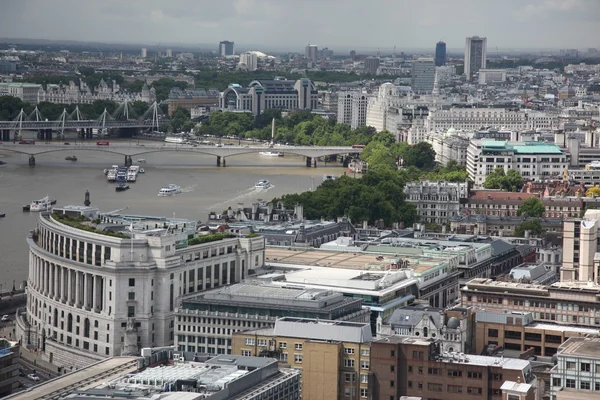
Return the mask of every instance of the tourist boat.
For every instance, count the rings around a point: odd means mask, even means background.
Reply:
[[[144,174],[145,172],[146,171],[142,168],[140,168],[138,172],[140,174]]]
[[[127,172],[127,182],[134,182],[137,180],[137,176],[139,172],[139,166],[130,166]]]
[[[127,174],[128,170],[127,167],[120,167],[117,172],[116,175],[116,182],[121,183],[123,183],[127,181]]]
[[[68,156],[64,158],[66,159],[64,160],[71,161],[76,161],[78,160],[76,156]]]
[[[140,163],[146,163],[146,160],[142,158],[143,159],[138,159],[137,162]]]
[[[257,182],[256,181],[255,188],[266,189],[272,186],[268,180],[262,180]]]
[[[334,181],[336,179],[335,176],[329,174],[325,174],[323,177],[323,181]]]
[[[268,151],[262,151],[264,152],[259,152],[260,155],[266,156],[279,157],[283,157],[284,155],[284,154],[280,152]]]
[[[107,176],[107,180],[111,182],[113,182],[116,180],[117,174],[117,169],[112,169],[108,171]]]
[[[5,217],[5,213],[0,213],[0,218],[4,218]]]
[[[172,196],[181,193],[181,187],[177,185],[173,184],[168,185],[161,188],[158,194],[158,196]]]
[[[35,212],[46,211],[50,209],[51,205],[56,204],[56,200],[52,199],[48,196],[38,200],[34,200],[30,205],[26,206],[23,207],[23,211],[28,211]]]
[[[130,189],[129,185],[122,183],[115,188],[116,193],[117,192],[125,191]]]
[[[119,167],[118,165],[112,165],[111,168],[107,168],[103,170],[104,175],[108,175],[111,170],[117,171]]]
[[[180,144],[184,144],[185,140],[181,137],[168,136],[165,138],[165,142],[169,143]]]

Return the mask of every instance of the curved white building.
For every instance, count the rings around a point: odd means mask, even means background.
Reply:
[[[196,221],[158,217],[100,214],[96,208],[73,206],[55,208],[54,213],[41,213],[37,226],[27,238],[30,247],[27,309],[18,311],[16,321],[16,335],[23,345],[41,351],[43,359],[66,368],[79,368],[106,357],[139,354],[140,348],[172,345],[174,341],[174,312],[181,296],[237,282],[244,278],[249,269],[264,264],[264,241],[263,237],[247,238],[214,236],[202,239],[196,238]]]

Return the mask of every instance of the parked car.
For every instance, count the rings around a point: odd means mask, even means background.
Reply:
[[[38,381],[40,380],[39,376],[38,376],[35,374],[30,374],[26,376],[28,377],[28,378],[34,381]]]

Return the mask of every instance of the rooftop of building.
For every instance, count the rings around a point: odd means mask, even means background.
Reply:
[[[319,288],[341,292],[380,297],[404,288],[417,284],[417,279],[413,277],[414,273],[410,269],[383,271],[375,271],[337,268],[323,267],[310,267],[292,270],[281,268],[280,272],[285,274],[285,282],[277,283],[283,286],[314,288]]]
[[[534,197],[539,197],[533,193],[509,192],[497,190],[472,190],[469,197],[469,201],[476,201],[481,200],[486,201],[490,201],[490,203],[509,201],[516,201],[521,202],[529,198]]]
[[[24,392],[14,394],[4,398],[14,400],[27,400],[41,398],[59,398],[69,393],[67,388],[71,390],[88,389],[97,385],[102,382],[106,382],[121,376],[138,370],[138,360],[142,359],[138,357],[113,357],[60,377],[43,383],[32,388]]]
[[[577,356],[587,358],[600,359],[600,337],[586,337],[584,338],[570,338],[561,345],[558,350],[558,356]]]
[[[520,293],[532,295],[539,295],[547,297],[549,290],[571,291],[575,292],[584,293],[597,294],[600,290],[600,286],[591,282],[565,281],[553,283],[549,285],[544,285],[528,283],[514,282],[498,281],[487,278],[473,278],[460,290],[465,291],[485,291],[500,292],[517,294]]]
[[[293,337],[314,340],[361,343],[368,343],[373,339],[369,323],[361,323],[342,321],[333,321],[313,319],[289,317],[284,317],[276,321],[274,329],[274,335],[280,337]]]
[[[338,222],[332,221],[310,220],[294,221],[276,222],[278,221],[269,222],[249,220],[227,223],[231,228],[252,227],[253,231],[258,233],[265,234],[271,233],[275,234],[296,235],[301,232],[309,233],[323,229],[334,228],[338,226]]]
[[[349,297],[344,297],[341,293],[329,290],[314,288],[287,287],[276,284],[261,282],[252,282],[250,283],[240,283],[189,296],[183,302],[183,307],[185,308],[195,303],[210,304],[225,304],[231,306],[240,305],[245,307],[268,308],[317,308],[325,312],[357,301]]]
[[[196,231],[197,222],[193,220],[157,216],[126,214],[121,214],[117,211],[103,213],[94,207],[68,205],[53,208],[52,212],[42,212],[39,216],[55,223],[59,223],[73,228],[92,233],[123,239],[143,239],[151,237],[174,237],[177,241],[176,248],[182,248],[198,244],[221,240],[234,237],[234,235],[223,233],[205,235]]]
[[[558,146],[554,144],[550,144],[539,142],[518,142],[498,141],[485,140],[481,141],[482,151],[509,151],[521,155],[533,155],[556,154],[558,155],[563,154],[563,150]]]

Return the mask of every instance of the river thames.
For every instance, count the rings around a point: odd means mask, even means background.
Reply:
[[[0,167],[0,213],[6,213],[5,218],[0,218],[0,283],[4,292],[15,280],[17,288],[27,278],[28,250],[25,238],[29,231],[35,227],[39,213],[22,212],[22,206],[47,195],[58,200],[57,205],[83,205],[86,189],[90,192],[91,205],[105,212],[129,207],[122,213],[149,215],[171,216],[206,221],[209,211],[221,212],[230,206],[237,207],[238,203],[250,204],[260,199],[267,200],[286,194],[306,191],[321,183],[324,173],[339,177],[345,171],[341,164],[319,164],[318,168],[306,168],[304,158],[295,156],[273,157],[256,154],[246,154],[227,158],[227,167],[216,167],[216,157],[206,155],[171,153],[154,153],[138,156],[146,158],[147,164],[136,164],[137,157],[133,157],[134,165],[139,165],[145,169],[145,174],[138,175],[137,183],[129,183],[131,190],[115,193],[115,184],[107,182],[102,170],[114,164],[123,164],[123,156],[107,153],[88,151],[69,152],[68,148],[63,152],[36,155],[36,167],[28,166],[28,156],[0,151],[0,159],[8,163]],[[183,193],[172,197],[156,196],[161,187],[171,183],[181,186]],[[253,188],[256,181],[268,179],[273,186],[267,190]],[[79,161],[73,162],[64,160],[69,155],[76,155]]]

